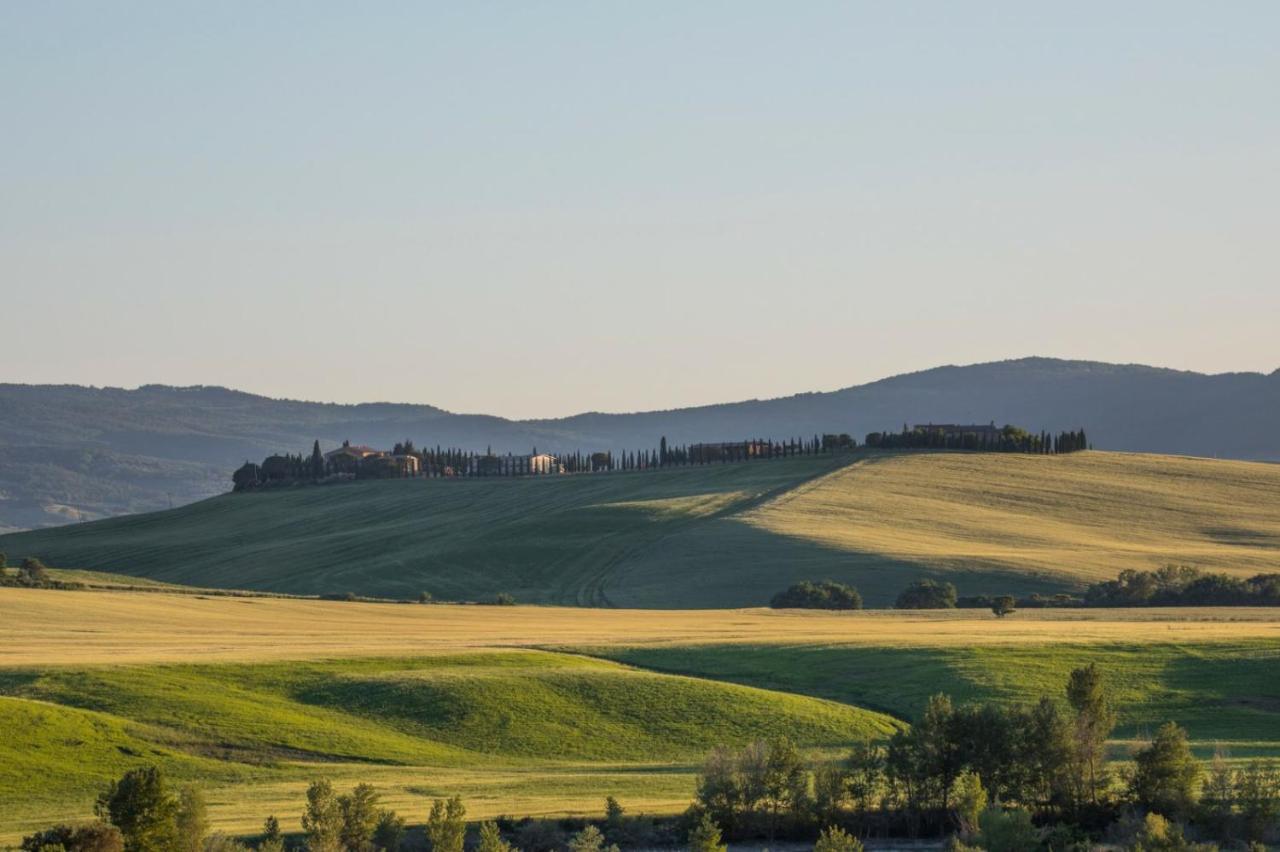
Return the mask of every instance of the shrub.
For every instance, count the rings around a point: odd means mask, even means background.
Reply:
[[[821,833],[814,846],[814,852],[863,852],[863,844],[856,838],[837,826],[830,826]]]
[[[1001,595],[994,599],[991,608],[992,612],[998,617],[1003,617],[1016,611],[1017,600],[1011,595]]]
[[[101,822],[78,826],[60,825],[24,838],[20,847],[23,852],[39,852],[50,849],[60,849],[66,852],[123,852],[125,839],[117,827]]]
[[[418,594],[417,602],[421,604],[428,604],[432,603],[434,599],[431,593],[427,591],[423,591]]]
[[[981,829],[980,846],[988,852],[1024,852],[1038,848],[1038,833],[1032,822],[1031,815],[1028,811],[1018,808],[1006,811],[998,807],[990,807],[983,812],[979,819]]]
[[[514,596],[505,592],[501,592],[494,596],[493,603],[494,605],[503,606],[511,606],[516,604],[516,600]]]
[[[727,845],[723,843],[720,829],[710,815],[704,812],[700,820],[689,833],[687,846],[690,852],[727,852]]]
[[[957,593],[954,585],[947,582],[928,580],[920,580],[912,583],[899,595],[895,604],[896,609],[947,609],[956,607]]]
[[[48,582],[50,578],[48,568],[38,558],[28,557],[23,560],[19,567],[18,576],[21,581],[30,585],[41,585]]]
[[[604,835],[595,825],[588,825],[569,839],[567,846],[568,852],[619,852],[618,846],[614,845],[606,847]]]
[[[770,603],[770,607],[779,609],[790,608],[841,610],[854,610],[862,608],[862,598],[855,588],[829,580],[817,584],[807,580],[796,584],[774,596]]]

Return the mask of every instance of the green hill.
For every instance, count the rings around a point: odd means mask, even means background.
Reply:
[[[387,769],[397,778],[438,776],[442,769],[528,774],[531,780],[562,765],[630,765],[635,770],[662,763],[684,775],[712,746],[786,734],[807,747],[838,747],[890,735],[901,724],[883,714],[809,697],[788,695],[745,686],[649,672],[579,656],[530,651],[508,651],[425,658],[192,666],[137,666],[0,670],[0,727],[10,733],[0,743],[0,801],[8,803],[0,817],[0,838],[61,818],[83,818],[100,788],[129,767],[156,764],[174,777],[216,787],[234,787],[243,812],[258,821],[254,791],[271,782],[295,784],[360,763],[356,778],[378,780]],[[31,778],[45,779],[32,793]]]
[[[1062,591],[1132,568],[1154,568],[1173,561],[1246,575],[1280,568],[1280,466],[1175,457],[1101,453],[1048,456],[949,453],[856,454],[840,457],[797,458],[622,474],[503,479],[381,481],[226,495],[174,510],[0,537],[0,548],[13,556],[35,555],[52,564],[115,572],[188,585],[312,594],[345,592],[408,598],[425,589],[441,599],[482,599],[505,590],[522,601],[657,608],[759,605],[796,579],[827,577],[856,584],[870,606],[885,605],[911,579],[929,575],[954,580],[964,593]]]

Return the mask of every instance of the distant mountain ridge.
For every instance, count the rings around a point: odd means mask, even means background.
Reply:
[[[664,434],[672,443],[849,432],[860,440],[867,432],[927,421],[1015,423],[1037,431],[1085,427],[1096,448],[1280,461],[1280,372],[1212,375],[1154,367],[1034,357],[964,366],[944,366],[833,391],[669,410],[620,414],[584,413],[563,418],[516,421],[488,415],[452,413],[434,406],[392,403],[335,404],[273,399],[219,387],[148,385],[132,390],[61,385],[0,385],[0,531],[176,506],[227,490],[232,467],[272,452],[305,450],[315,438],[328,448],[346,439],[383,447],[408,437],[418,443],[497,451],[652,448]]]

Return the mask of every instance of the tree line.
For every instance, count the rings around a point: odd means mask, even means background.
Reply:
[[[883,449],[940,449],[988,452],[1011,452],[1037,454],[1062,454],[1082,451],[1090,448],[1084,429],[1064,431],[1055,435],[1045,431],[1031,433],[1020,427],[1007,424],[999,430],[983,428],[972,431],[959,431],[921,426],[910,428],[905,423],[901,432],[873,432],[866,435],[865,443],[867,447]]]

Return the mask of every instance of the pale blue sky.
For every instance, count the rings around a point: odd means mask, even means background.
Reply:
[[[0,16],[0,382],[222,384],[277,396],[347,401],[396,399],[521,417],[662,407],[835,388],[917,368],[1035,354],[1140,362],[1216,372],[1280,367],[1280,3],[1025,3],[166,3],[5,3]]]

